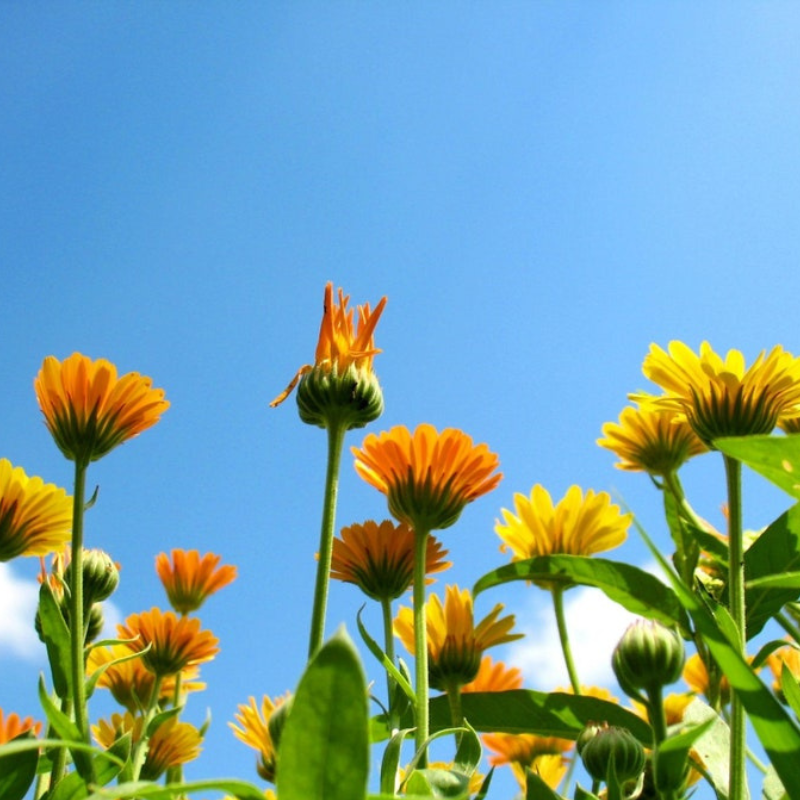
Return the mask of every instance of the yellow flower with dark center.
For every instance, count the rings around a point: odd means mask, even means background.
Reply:
[[[625,540],[632,518],[632,514],[622,514],[618,506],[612,504],[608,493],[589,490],[584,494],[578,486],[573,485],[555,507],[550,495],[545,488],[538,484],[533,487],[530,497],[518,493],[514,495],[515,514],[502,508],[504,523],[496,522],[495,529],[503,542],[501,550],[512,550],[512,561],[557,554],[587,556],[616,547]]]
[[[475,625],[473,610],[473,599],[469,590],[453,585],[446,587],[445,602],[441,602],[438,596],[432,594],[426,603],[426,635],[428,651],[430,686],[443,691],[453,686],[461,686],[474,680],[478,673],[483,653],[491,647],[522,638],[522,634],[511,634],[515,619],[513,614],[500,618],[504,605],[498,603],[485,618]],[[401,607],[394,622],[394,631],[411,655],[415,653],[413,609]]]
[[[2,708],[0,708],[0,744],[4,744],[29,731],[38,736],[41,730],[41,723],[33,720],[32,717],[21,718],[14,712],[5,715]]]
[[[166,772],[168,768],[185,764],[197,758],[201,752],[202,737],[198,729],[188,723],[180,721],[175,716],[160,724],[149,740],[147,746],[147,754],[141,772],[141,779],[146,780],[156,780]]]
[[[800,416],[788,416],[780,419],[779,418],[778,425],[785,433],[790,434],[800,433]]]
[[[209,632],[200,629],[200,620],[196,618],[178,617],[171,611],[165,612],[153,607],[149,612],[129,615],[124,624],[118,625],[118,636],[122,639],[134,639],[127,644],[131,650],[142,653],[142,662],[148,670],[160,677],[177,674],[189,666],[209,661],[219,652],[218,639]]]
[[[414,531],[404,523],[396,524],[389,520],[379,523],[369,520],[361,524],[356,524],[342,528],[340,537],[333,540],[331,571],[332,578],[357,585],[368,596],[377,600],[392,600],[403,594],[413,584],[414,552]],[[445,559],[447,553],[435,537],[431,536],[427,538],[426,574],[443,571],[452,565]]]
[[[713,350],[708,342],[703,342],[698,355],[682,342],[674,341],[669,344],[669,353],[653,343],[643,365],[644,374],[665,391],[665,396],[654,399],[662,408],[674,411],[679,419],[686,419],[701,439],[711,448],[714,439],[726,436],[740,436],[771,433],[782,417],[796,417],[800,403],[800,360],[776,345],[767,355],[762,351],[750,367],[746,367],[744,356],[739,350],[729,350],[724,359]]]
[[[116,366],[104,359],[93,360],[79,353],[75,353],[61,363],[53,356],[46,357],[34,384],[37,398],[48,428],[60,450],[68,459],[85,464],[101,458],[115,447],[154,425],[169,406],[162,389],[154,389],[150,378],[132,372],[118,378]]]
[[[17,556],[43,556],[49,553],[62,550],[70,542],[72,530],[72,499],[65,490],[52,484],[45,484],[40,477],[28,477],[21,467],[14,467],[3,457],[0,461],[0,562],[8,561]]]
[[[605,438],[598,439],[597,444],[615,453],[621,459],[615,466],[622,470],[647,472],[654,475],[664,475],[676,470],[692,456],[705,452],[707,448],[700,440],[686,420],[676,420],[674,411],[666,410],[650,403],[643,403],[635,407],[626,407],[621,413],[618,423],[609,422],[603,425],[602,432]]]
[[[130,733],[132,742],[138,741],[141,737],[144,718],[127,711],[123,714],[113,713],[109,720],[100,719],[97,724],[91,726],[91,731],[97,743],[104,749],[108,749],[125,734]]]
[[[379,435],[369,434],[360,448],[352,448],[356,470],[363,479],[387,496],[389,510],[395,518],[410,525],[417,532],[445,528],[455,523],[466,504],[493,490],[503,477],[496,471],[499,465],[498,457],[488,449],[487,444],[474,445],[471,438],[458,429],[449,428],[439,433],[430,424],[420,424],[412,434],[405,426],[397,426]]]
[[[269,729],[269,719],[275,709],[285,703],[290,696],[288,693],[283,696],[276,697],[274,701],[268,696],[264,695],[259,708],[255,697],[250,696],[248,704],[238,706],[239,713],[234,716],[241,727],[237,727],[234,723],[228,723],[237,738],[245,744],[260,753],[257,768],[258,773],[263,779],[274,783],[276,775],[276,750]]]
[[[348,309],[349,298],[339,288],[338,303],[334,300],[333,284],[328,282],[325,289],[323,315],[315,356],[315,364],[302,366],[284,391],[269,404],[274,407],[282,403],[300,382],[297,399],[301,420],[325,428],[334,420],[343,420],[348,428],[361,427],[379,416],[383,409],[383,401],[379,383],[372,370],[373,357],[381,351],[374,344],[374,332],[386,303],[386,297],[381,299],[373,312],[368,304],[357,307],[358,323],[354,323],[355,309]]]
[[[126,644],[115,644],[110,646],[92,647],[87,658],[87,676],[91,676],[99,669],[104,669],[97,681],[97,687],[108,689],[117,702],[131,712],[135,712],[149,706],[156,676],[144,666],[141,656],[130,658],[132,650]],[[180,671],[182,694],[204,690],[207,685],[199,680],[199,665],[190,665]],[[174,699],[176,674],[163,677],[161,682],[159,697],[164,700]]]
[[[202,558],[197,550],[172,549],[171,558],[165,553],[160,553],[156,558],[156,571],[166,591],[171,606],[177,613],[184,614],[199,609],[208,597],[233,581],[236,577],[237,571],[235,566],[229,565],[218,566],[222,556],[207,552]]]
[[[484,655],[481,660],[478,672],[474,680],[461,687],[461,693],[482,692],[497,692],[513,690],[522,688],[523,680],[521,671],[515,667],[507,667],[504,663],[499,661],[495,663],[490,655]]]

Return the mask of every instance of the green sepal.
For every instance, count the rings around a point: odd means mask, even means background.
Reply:
[[[3,753],[6,747],[0,747],[0,797],[4,800],[23,800],[36,777],[39,754],[38,748],[14,752]],[[32,732],[28,731],[12,739],[10,743],[36,739]]]
[[[56,694],[62,699],[70,698],[72,691],[71,668],[71,650],[70,633],[58,602],[48,581],[44,581],[40,586],[38,607],[42,636],[46,647]]]

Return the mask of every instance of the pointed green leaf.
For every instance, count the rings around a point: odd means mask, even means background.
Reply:
[[[676,625],[684,632],[688,631],[688,619],[685,611],[672,590],[659,579],[647,572],[631,565],[599,558],[564,555],[555,555],[517,561],[488,573],[478,580],[473,589],[474,596],[489,588],[509,582],[539,580],[574,585],[594,586],[600,589],[612,600],[637,615],[657,620],[669,626]]]
[[[381,764],[380,788],[383,793],[391,795],[395,794],[400,757],[403,743],[408,735],[413,732],[413,729],[404,729],[396,732],[390,739],[385,748]]]
[[[38,611],[42,634],[46,647],[55,689],[59,697],[63,699],[71,696],[71,661],[70,656],[71,650],[70,635],[64,617],[48,581],[44,581],[40,586]]]
[[[123,783],[112,787],[97,789],[87,800],[109,800],[109,798],[137,798],[141,800],[170,800],[194,793],[200,792],[217,791],[230,795],[241,800],[264,800],[264,790],[246,782],[236,779],[215,779],[176,784],[171,784],[167,786],[148,781],[137,781]]]
[[[357,627],[362,639],[370,651],[392,677],[397,685],[409,699],[413,704],[415,701],[415,693],[410,683],[407,679],[390,660],[375,640],[369,634],[361,620],[361,614],[364,607],[363,605],[357,614]]]
[[[729,770],[730,736],[728,725],[714,710],[697,697],[684,710],[683,721],[688,724],[700,724],[711,721],[710,727],[704,731],[694,744],[693,749],[700,757],[706,776],[715,790],[717,798],[726,798],[728,794]]]
[[[696,741],[714,725],[714,719],[708,719],[703,722],[679,733],[671,736],[658,747],[656,753],[656,787],[659,792],[670,793],[678,791],[683,783],[689,754]]]
[[[0,797],[4,800],[22,800],[26,795],[36,776],[38,760],[38,749],[33,749],[20,752],[13,752],[0,756]],[[36,740],[32,732],[26,732],[11,741]]]
[[[714,441],[714,446],[723,453],[740,461],[785,491],[796,499],[800,499],[800,435],[773,436],[770,435],[722,438]]]
[[[481,760],[482,754],[482,748],[480,740],[474,728],[466,721],[464,724],[464,732],[459,736],[457,752],[454,760],[453,767],[454,771],[462,773],[468,776],[472,776]]]
[[[537,774],[528,768],[526,771],[526,785],[525,800],[561,800],[560,796]]]
[[[794,712],[797,717],[800,718],[800,687],[797,680],[785,662],[782,666],[781,677],[781,689],[787,702]]]
[[[368,719],[368,700],[365,677],[355,648],[346,633],[342,630],[321,647],[309,664],[300,682],[281,737],[277,775],[277,791],[281,800],[363,800],[366,793],[369,769]]]
[[[577,696],[561,692],[546,693],[529,690],[513,690],[502,692],[466,693],[462,695],[463,714],[473,728],[478,732],[527,733],[575,740],[587,723],[593,721],[626,728],[646,747],[652,746],[652,731],[649,725],[637,715],[614,703],[588,696]],[[439,731],[450,727],[450,709],[445,695],[430,699],[430,725],[432,731]],[[404,720],[404,727],[411,727],[412,719],[409,714]]]

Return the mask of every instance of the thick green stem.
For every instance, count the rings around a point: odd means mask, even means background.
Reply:
[[[564,588],[560,586],[555,586],[551,591],[561,647],[570,681],[574,694],[581,695],[581,689],[571,650],[565,616],[563,600]]]
[[[381,604],[384,633],[384,651],[389,661],[395,665],[395,659],[394,638],[391,599],[385,597],[380,599]],[[392,675],[387,672],[387,698],[388,720],[389,728],[392,733],[398,728],[399,722],[396,714],[395,705],[396,683]]]
[[[85,657],[84,653],[85,641],[84,617],[83,568],[83,530],[85,483],[88,464],[76,460],[73,503],[73,523],[71,549],[71,573],[69,607],[70,621],[71,667],[72,697],[76,725],[82,742],[90,744],[88,714],[85,687]],[[87,759],[90,782],[94,781],[93,769],[91,762]]]
[[[426,610],[425,602],[426,598],[425,579],[428,530],[415,530],[415,548],[413,598],[415,653],[416,725],[415,742],[417,751],[420,755],[417,766],[424,769],[427,765],[427,754],[423,748],[429,736],[429,705],[428,701],[429,687]]]
[[[320,536],[319,555],[317,569],[308,656],[310,660],[323,644],[326,612],[332,553],[338,490],[339,469],[346,427],[343,423],[335,421],[330,423],[327,429],[328,435],[328,454],[323,511]]]
[[[653,734],[656,755],[661,745],[667,740],[667,728],[665,712],[663,704],[663,695],[661,686],[656,686],[646,692],[647,695],[648,715]],[[676,800],[676,792],[672,790],[662,790],[659,795],[660,800]],[[654,758],[654,764],[658,763],[657,758]],[[655,778],[658,784],[658,776],[656,773]]]
[[[741,462],[724,455],[727,485],[729,526],[729,574],[728,579],[729,601],[729,609],[738,633],[737,650],[745,658],[746,623],[744,558],[742,519],[741,478]],[[746,719],[743,706],[735,691],[732,691],[731,710],[731,723],[729,796],[730,800],[743,800],[748,797],[746,777]]]

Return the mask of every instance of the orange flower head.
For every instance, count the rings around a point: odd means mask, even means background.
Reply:
[[[149,612],[129,615],[124,624],[118,626],[118,638],[135,640],[128,643],[128,647],[133,651],[142,652],[142,661],[146,668],[159,677],[177,674],[189,666],[209,661],[219,652],[218,639],[209,632],[200,629],[200,620],[196,618],[178,617],[171,611],[163,612],[153,607]]]
[[[352,447],[356,470],[363,479],[387,496],[389,510],[395,518],[410,525],[418,533],[449,527],[456,522],[465,505],[496,488],[503,475],[495,471],[499,465],[498,457],[488,449],[487,444],[474,445],[471,438],[458,429],[449,428],[439,433],[430,424],[420,424],[412,434],[405,426],[397,426],[379,435],[368,434],[360,449]]]
[[[509,765],[523,791],[526,785],[526,770],[530,769],[541,777],[554,790],[564,777],[569,762],[565,755],[574,745],[572,741],[555,737],[544,737],[532,734],[487,733],[481,737],[484,744],[492,753],[489,757],[489,763],[494,766]]]
[[[474,680],[461,687],[461,693],[480,692],[497,692],[514,690],[522,688],[523,680],[521,671],[515,667],[507,667],[501,660],[495,663],[490,655],[483,655],[478,672]]]
[[[202,737],[197,728],[190,724],[179,720],[174,716],[161,723],[148,741],[146,758],[141,771],[141,778],[145,780],[156,780],[166,772],[168,768],[185,764],[197,758],[201,751]]]
[[[175,611],[184,615],[200,608],[208,597],[233,581],[236,577],[237,571],[235,566],[227,565],[218,566],[222,557],[209,552],[201,557],[197,550],[172,549],[171,558],[165,553],[160,553],[156,558],[156,571],[166,591],[170,604]]]
[[[41,723],[33,720],[31,717],[21,718],[15,713],[5,715],[1,707],[0,710],[0,744],[7,743],[29,731],[37,737],[41,730]]]
[[[66,494],[65,490],[52,484],[45,484],[40,477],[28,477],[21,467],[14,467],[3,457],[0,461],[0,562],[8,561],[17,556],[43,556],[49,553],[63,550],[70,541],[72,533],[72,498]]]
[[[783,417],[797,417],[800,404],[800,360],[776,345],[767,355],[763,350],[748,368],[742,352],[730,349],[724,359],[706,342],[702,342],[698,355],[681,341],[671,341],[667,352],[653,343],[643,365],[644,374],[666,392],[663,397],[647,399],[674,413],[677,419],[685,419],[707,446],[713,447],[713,440],[722,437],[770,433]]]
[[[115,447],[154,425],[169,406],[162,389],[153,389],[151,379],[132,372],[118,378],[116,366],[104,359],[93,360],[79,353],[75,353],[62,362],[51,356],[46,357],[33,385],[48,428],[58,447],[68,459],[85,464],[101,458]]]
[[[355,524],[341,529],[340,537],[333,540],[331,571],[332,578],[357,585],[368,596],[377,600],[392,600],[402,595],[413,584],[414,546],[414,534],[412,529],[404,523],[396,524],[389,520],[379,523],[369,520],[361,524]],[[435,537],[427,537],[426,574],[443,571],[452,565],[445,559],[447,553]]]
[[[622,470],[647,472],[652,475],[664,475],[675,471],[691,457],[707,451],[706,447],[686,421],[676,420],[674,411],[666,410],[651,403],[642,403],[635,407],[629,406],[622,410],[618,423],[609,422],[603,425],[602,432],[605,438],[598,439],[597,444],[615,453],[621,459],[615,466]]]
[[[299,383],[297,401],[301,419],[309,424],[327,427],[334,421],[345,422],[347,429],[361,427],[381,415],[383,408],[382,392],[372,369],[373,356],[381,352],[374,344],[374,332],[386,303],[386,297],[381,299],[373,312],[368,304],[357,307],[358,323],[354,324],[355,309],[348,309],[349,298],[339,288],[338,303],[334,300],[333,284],[328,282],[325,289],[323,315],[315,356],[315,364],[302,366],[284,391],[269,404],[274,407],[282,403]]]
[[[796,680],[800,680],[800,652],[796,645],[788,644],[772,652],[768,657],[766,663],[773,675],[774,679],[773,688],[777,693],[781,693],[782,689],[781,678],[784,666],[788,669],[791,674]]]
[[[711,680],[706,666],[699,654],[695,653],[686,659],[682,673],[682,677],[693,693],[702,695],[708,699],[711,686]],[[721,703],[725,705],[729,702],[731,689],[728,679],[724,675],[720,675],[719,694]]]
[[[248,746],[254,749],[259,753],[258,772],[263,779],[274,783],[276,772],[276,750],[269,728],[269,720],[272,713],[290,698],[288,693],[273,700],[268,696],[264,695],[259,708],[255,697],[250,696],[248,704],[238,705],[239,713],[234,717],[241,727],[237,727],[234,723],[228,723],[237,738]]]
[[[511,633],[515,620],[513,615],[500,618],[504,605],[496,604],[489,615],[476,625],[474,621],[472,596],[468,589],[461,589],[455,585],[447,586],[444,605],[436,595],[431,595],[426,604],[426,634],[429,659],[430,686],[444,691],[454,684],[461,686],[476,679],[484,651],[494,646],[522,638],[522,634]],[[414,623],[412,608],[401,607],[394,621],[394,631],[411,654],[415,652]]]

